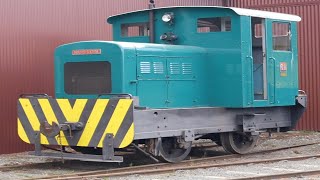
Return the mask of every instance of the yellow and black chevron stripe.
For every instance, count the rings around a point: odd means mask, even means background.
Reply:
[[[133,99],[64,99],[42,98],[20,98],[18,101],[18,132],[19,136],[24,142],[34,144],[35,132],[40,130],[40,123],[47,121],[50,125],[54,122],[60,124],[67,122],[81,122],[84,124],[84,128],[79,131],[72,131],[72,136],[71,138],[68,131],[61,131],[60,134],[55,137],[47,137],[42,134],[40,136],[41,144],[48,145],[78,146],[87,147],[102,147],[102,143],[106,134],[111,132],[114,136],[114,148],[122,148],[128,146],[133,141],[134,137],[133,110]]]

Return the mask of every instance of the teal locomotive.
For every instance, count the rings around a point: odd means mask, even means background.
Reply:
[[[18,102],[18,132],[21,139],[27,143],[35,144],[35,155],[108,162],[121,162],[124,158],[115,154],[117,150],[132,145],[150,155],[155,157],[159,156],[169,162],[177,162],[183,160],[190,152],[194,141],[198,139],[209,139],[224,147],[230,153],[246,153],[254,147],[261,132],[285,132],[295,127],[306,106],[306,94],[298,88],[297,22],[301,20],[299,16],[247,9],[223,7],[176,7],[154,8],[152,3],[150,9],[126,13],[109,17],[107,21],[113,26],[113,41],[84,41],[61,45],[55,49],[55,98],[42,95],[22,95]],[[84,154],[64,153],[60,154],[41,152],[41,145],[59,145],[63,148],[68,146]],[[144,144],[143,149],[138,144]]]

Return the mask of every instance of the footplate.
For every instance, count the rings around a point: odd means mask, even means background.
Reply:
[[[25,142],[31,144],[36,144],[35,132],[39,132],[39,140],[40,144],[45,145],[75,146],[86,147],[95,147],[102,148],[106,135],[112,135],[112,147],[117,148],[123,148],[131,144],[134,138],[133,109],[133,99],[120,99],[116,98],[112,99],[56,99],[49,97],[29,97],[27,98],[20,98],[18,101],[18,133],[20,138]]]
[[[102,155],[83,154],[73,153],[66,153],[62,151],[60,153],[46,152],[41,151],[40,136],[41,133],[37,130],[34,135],[35,145],[35,151],[30,153],[32,155],[46,157],[63,159],[64,160],[78,160],[83,161],[104,162],[123,162],[123,157],[121,156],[115,156],[114,153],[113,138],[113,134],[111,134],[107,133],[104,139],[103,144],[102,151]]]

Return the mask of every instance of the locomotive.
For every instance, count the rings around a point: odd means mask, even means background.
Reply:
[[[39,94],[23,94],[18,101],[18,134],[23,141],[36,146],[33,155],[103,162],[123,162],[123,157],[117,155],[117,151],[132,145],[154,157],[159,157],[169,162],[178,162],[186,158],[190,152],[194,141],[200,139],[208,139],[222,146],[227,152],[242,154],[249,152],[255,145],[261,132],[284,132],[293,129],[305,110],[307,97],[304,91],[298,89],[297,23],[302,19],[298,16],[264,11],[227,7],[206,6],[190,7],[186,6],[155,8],[151,2],[149,9],[121,14],[109,17],[107,21],[113,28],[113,41],[84,41],[61,45],[56,48],[54,64],[55,74],[55,97]],[[71,148],[81,153],[55,153],[41,151],[41,145],[52,145]]]

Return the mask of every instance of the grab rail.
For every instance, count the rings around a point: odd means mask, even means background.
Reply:
[[[99,98],[102,96],[106,95],[117,96],[127,96],[131,99],[133,99],[133,96],[131,94],[123,93],[109,93],[107,94],[99,94],[98,97]]]

